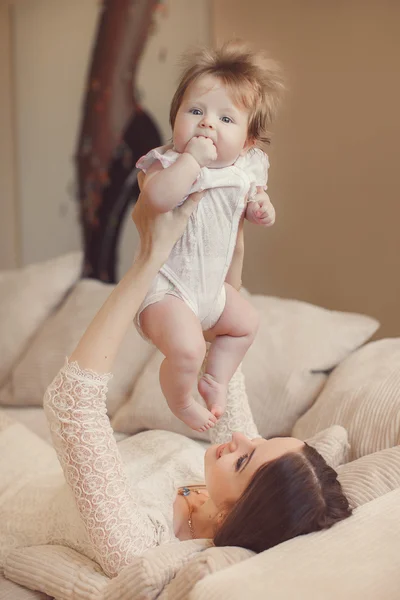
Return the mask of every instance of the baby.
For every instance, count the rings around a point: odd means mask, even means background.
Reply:
[[[228,383],[254,339],[258,325],[258,314],[240,293],[225,281],[235,248],[239,224],[243,216],[253,223],[263,226],[272,225],[275,219],[275,211],[265,191],[269,165],[267,156],[261,149],[268,141],[268,129],[283,87],[277,65],[272,61],[238,43],[229,42],[217,51],[203,50],[190,55],[171,105],[170,120],[173,132],[173,146],[154,149],[138,161],[137,167],[145,172],[143,188],[156,211],[166,212],[181,204],[191,192],[204,191],[204,195],[181,238],[176,244],[169,258],[155,279],[136,317],[136,325],[143,336],[152,341],[165,357],[160,369],[160,382],[163,393],[172,412],[194,430],[204,431],[213,426],[225,409]],[[199,379],[198,388],[207,408],[194,401],[192,391],[205,355],[204,331],[212,341],[203,376]]]

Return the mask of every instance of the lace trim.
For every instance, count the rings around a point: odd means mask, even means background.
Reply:
[[[91,381],[103,385],[107,385],[109,381],[113,378],[113,373],[108,373],[100,374],[90,369],[82,369],[79,365],[77,361],[70,361],[68,357],[66,357],[62,370],[75,377],[79,379],[84,379],[87,381]]]

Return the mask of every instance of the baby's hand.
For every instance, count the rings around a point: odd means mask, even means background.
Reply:
[[[193,156],[200,166],[201,167],[207,166],[217,159],[217,151],[215,146],[211,139],[203,136],[198,136],[191,139],[186,146],[184,152],[189,153]]]
[[[259,191],[253,201],[247,204],[246,213],[245,215],[246,219],[254,224],[268,227],[273,225],[275,221],[275,209],[265,191]]]

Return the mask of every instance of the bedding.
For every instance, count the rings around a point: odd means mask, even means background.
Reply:
[[[351,449],[349,458],[352,460],[400,444],[400,338],[389,338],[370,343],[359,349],[342,362],[331,375],[324,389],[311,409],[300,418],[293,429],[293,435],[302,438],[314,435],[318,431],[334,424],[342,425],[348,432]]]

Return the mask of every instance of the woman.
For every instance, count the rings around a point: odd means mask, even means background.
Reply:
[[[46,392],[44,404],[58,455],[71,491],[93,555],[109,576],[114,576],[136,556],[160,543],[195,538],[213,538],[215,545],[239,545],[259,552],[295,536],[327,527],[351,514],[334,472],[317,452],[299,440],[292,438],[263,439],[259,437],[248,405],[241,373],[237,371],[231,383],[226,412],[210,433],[212,444],[205,452],[198,443],[173,433],[156,431],[143,433],[129,439],[129,445],[116,445],[106,413],[107,384],[118,349],[153,279],[166,259],[175,241],[179,238],[199,199],[199,194],[194,195],[180,208],[165,214],[153,214],[142,195],[132,215],[142,240],[140,250],[133,264],[90,324],[76,348]],[[230,273],[231,282],[240,270],[241,243],[237,243],[239,250]],[[127,468],[123,469],[120,450],[129,456]],[[190,488],[183,486],[202,479],[204,474],[205,484]],[[84,550],[84,542],[75,545]]]

